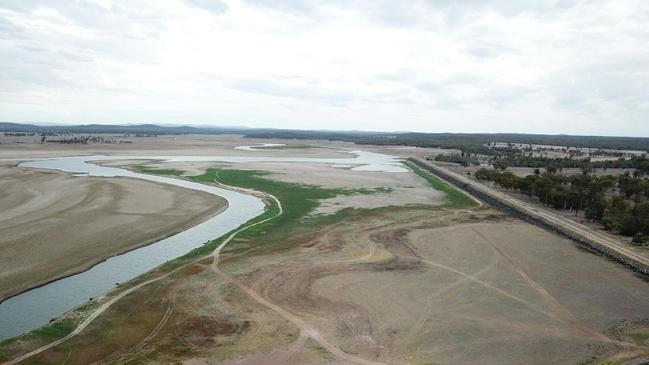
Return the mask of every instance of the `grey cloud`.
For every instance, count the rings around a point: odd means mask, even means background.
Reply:
[[[330,91],[323,87],[316,81],[306,81],[299,84],[282,82],[282,78],[272,79],[267,79],[240,78],[236,79],[231,79],[226,82],[229,88],[250,93],[261,94],[277,97],[285,97],[306,100],[317,100],[332,105],[340,105],[350,101],[356,97],[352,93],[336,91],[337,92]]]
[[[23,33],[24,29],[4,18],[0,15],[0,38],[6,39],[10,39],[21,38],[21,33]]]
[[[242,0],[253,6],[245,9],[262,20],[259,24],[246,24],[224,2],[204,0],[169,1],[165,6],[150,6],[141,2],[115,0],[110,8],[73,0],[0,0],[0,70],[0,86],[5,100],[17,100],[26,95],[65,95],[70,100],[92,94],[88,101],[106,100],[117,90],[114,85],[156,105],[173,105],[179,98],[177,90],[182,88],[184,97],[200,100],[204,95],[230,95],[248,111],[252,102],[321,108],[342,106],[351,111],[386,108],[408,115],[434,116],[438,109],[467,120],[473,110],[519,110],[529,107],[533,119],[535,114],[597,118],[605,114],[613,124],[620,120],[645,120],[649,95],[649,54],[643,46],[649,42],[649,2],[641,0],[594,0],[590,1],[554,0],[528,2],[517,0],[423,0],[417,3],[388,1]],[[209,43],[209,52],[200,52],[204,62],[196,62],[181,40],[191,36],[182,25],[197,20],[207,24],[195,28],[208,33],[196,35],[206,43],[189,44],[198,49]],[[355,46],[335,37],[345,37],[330,29],[359,30],[354,36],[379,44],[360,56],[338,50]],[[249,60],[246,52],[237,53],[241,38],[254,47],[261,38],[273,44],[271,60]],[[206,17],[190,18],[198,12],[175,11],[184,4],[217,14],[227,13],[234,20],[214,27]],[[36,7],[53,8],[71,22],[61,22],[31,13]],[[214,109],[213,104],[196,102],[196,110],[207,115]],[[392,49],[382,48],[383,37],[397,45]],[[57,108],[51,100],[42,100],[43,109]],[[334,17],[344,13],[344,21]],[[214,74],[206,75],[214,64]],[[226,112],[237,116],[235,108]],[[101,112],[112,115],[112,108]],[[291,62],[301,62],[293,69]]]
[[[450,12],[458,12],[479,11],[487,9],[499,12],[508,15],[515,15],[523,13],[536,13],[538,14],[552,12],[558,10],[571,8],[579,4],[580,0],[551,0],[539,1],[503,0],[466,0],[462,1],[448,0],[427,0],[427,4],[435,8]]]
[[[192,6],[204,9],[216,14],[222,14],[228,10],[227,4],[221,1],[217,0],[184,0],[185,3]]]
[[[573,110],[580,110],[594,113],[600,110],[601,102],[613,103],[624,109],[631,111],[638,110],[644,101],[649,100],[649,91],[646,86],[649,82],[649,76],[645,73],[616,71],[615,68],[607,69],[596,67],[578,71],[576,70],[556,75],[548,86],[548,93],[553,96],[557,106],[564,109]]]
[[[249,4],[263,8],[271,9],[276,11],[280,11],[296,15],[314,15],[320,2],[313,0],[288,0],[284,1],[266,0],[244,0]]]
[[[466,47],[466,52],[471,55],[478,58],[490,58],[497,57],[504,53],[504,48],[500,47],[486,46],[472,46],[467,48]]]

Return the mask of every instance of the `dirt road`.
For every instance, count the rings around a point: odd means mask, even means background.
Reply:
[[[221,250],[232,240],[239,231],[237,231],[221,243],[212,253],[213,261],[211,267],[212,271],[222,276],[229,282],[233,284],[260,304],[274,311],[295,325],[300,329],[300,336],[310,338],[317,342],[317,343],[336,357],[347,362],[365,365],[380,365],[384,363],[369,360],[354,356],[346,353],[336,346],[328,341],[316,327],[308,323],[284,309],[268,300],[262,295],[219,268],[219,259]],[[262,194],[273,200],[278,207],[278,214],[245,227],[241,231],[266,222],[282,215],[283,211],[281,202],[274,196],[270,194]],[[244,192],[250,194],[261,195],[256,191],[223,184],[219,184],[226,188]]]

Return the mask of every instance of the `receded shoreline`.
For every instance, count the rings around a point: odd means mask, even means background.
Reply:
[[[61,275],[33,286],[12,294],[6,297],[0,297],[0,304],[14,297],[57,281],[63,279],[86,272],[101,263],[111,258],[125,254],[143,247],[149,246],[185,230],[193,226],[201,223],[221,213],[227,209],[229,205],[226,200],[225,205],[220,207],[210,215],[205,216],[200,219],[193,222],[194,223],[185,227],[180,227],[164,235],[152,239],[127,249],[117,252],[114,254],[97,260],[91,264],[87,265],[72,273]]]
[[[0,179],[13,197],[3,197],[6,208],[0,215],[0,230],[3,236],[0,246],[7,250],[25,253],[14,257],[24,257],[22,261],[11,260],[2,265],[5,269],[0,278],[4,283],[0,288],[0,303],[21,294],[64,278],[84,272],[109,259],[152,244],[186,230],[211,218],[228,208],[227,200],[217,196],[180,187],[128,178],[78,178],[65,173],[15,167],[5,168],[0,167]],[[76,232],[91,227],[101,226],[104,222],[118,232],[113,235],[102,228],[98,229],[95,235]],[[64,198],[51,198],[42,191],[54,187],[64,192]],[[157,221],[162,223],[156,231],[138,232],[140,224],[146,229]],[[141,189],[153,190],[155,193],[143,194]],[[88,190],[97,188],[99,194]],[[110,248],[111,238],[116,244]],[[189,206],[182,207],[184,199]],[[200,204],[194,212],[194,204]],[[48,229],[54,233],[43,232]],[[128,230],[134,231],[132,236]]]

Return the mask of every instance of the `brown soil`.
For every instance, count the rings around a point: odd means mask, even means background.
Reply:
[[[636,364],[649,350],[649,344],[641,336],[649,332],[649,283],[623,267],[578,248],[575,243],[487,208],[463,210],[416,206],[401,206],[354,217],[270,244],[263,235],[245,242],[255,250],[221,255],[218,272],[212,272],[211,260],[204,260],[123,298],[79,335],[28,360],[26,364],[136,363],[141,364],[344,364],[355,363],[412,364],[598,364],[611,359],[624,364]],[[332,186],[353,186],[344,170],[337,177],[334,171],[318,166],[297,166],[292,174],[287,166],[251,164],[247,168],[265,168],[275,173],[274,178],[305,182],[318,179]],[[0,348],[7,358],[34,348],[34,344],[18,341]],[[392,178],[383,174],[359,173],[360,184]],[[197,171],[206,166],[191,166]]]
[[[120,178],[105,179],[99,178],[76,177],[63,173],[4,166],[0,166],[0,244],[0,300],[24,290],[55,279],[82,271],[109,257],[158,240],[164,237],[188,228],[224,209],[227,203],[224,199],[205,193],[132,179]]]
[[[570,364],[598,359],[635,357],[647,350],[629,337],[630,333],[648,333],[649,285],[624,268],[577,248],[574,244],[542,230],[487,209],[468,211],[426,210],[411,208],[390,211],[323,228],[318,235],[282,247],[262,248],[254,255],[233,256],[222,262],[222,270],[267,302],[281,308],[344,353],[378,363],[497,364]],[[187,364],[224,364],[339,364],[351,363],[324,350],[305,333],[300,334],[276,312],[208,270],[185,270],[145,291],[133,293],[127,303],[110,310],[85,336],[72,340],[33,359],[50,363],[60,360],[74,347],[97,348],[98,354],[85,360],[92,361],[131,357],[146,336],[159,327],[167,307],[158,303],[155,316],[130,310],[137,303],[150,303],[156,296],[150,292],[164,289],[173,309],[172,317],[137,356],[138,363],[162,363],[181,361]],[[98,335],[128,315],[134,316],[126,329],[134,331],[132,337]]]

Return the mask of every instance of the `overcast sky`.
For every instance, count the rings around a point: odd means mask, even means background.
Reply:
[[[649,136],[649,0],[549,0],[539,1],[505,0],[338,1],[222,0],[0,0],[0,121],[64,123],[131,123],[146,122],[313,129],[404,130],[439,132],[525,132]]]

